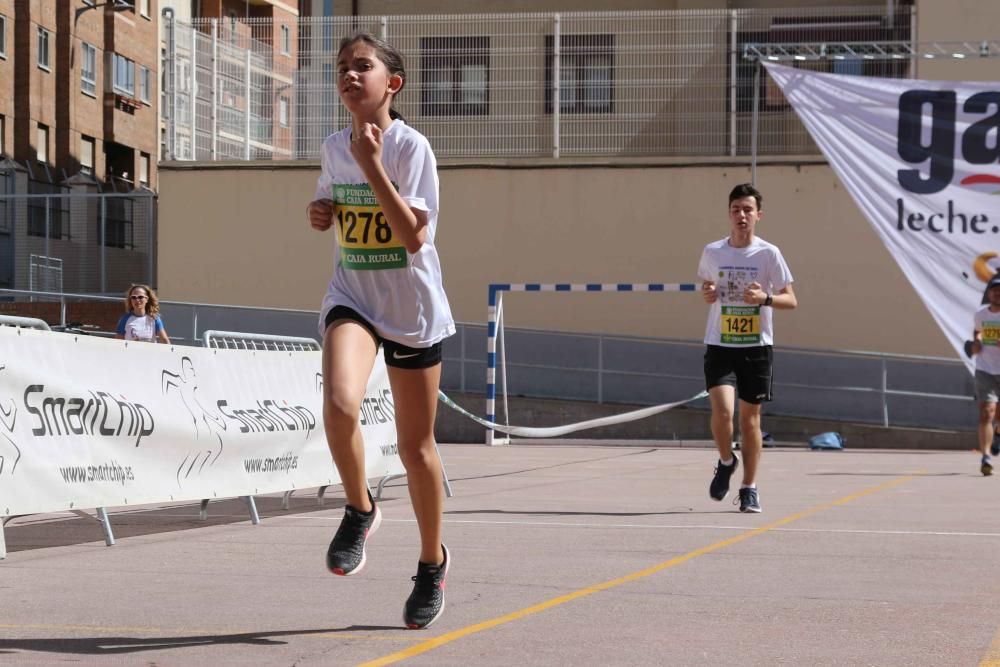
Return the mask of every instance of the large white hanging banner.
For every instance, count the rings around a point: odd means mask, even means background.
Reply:
[[[340,483],[325,440],[322,418],[321,353],[226,350],[147,344],[0,326],[0,516],[270,493]],[[384,363],[379,359],[367,388],[361,414],[368,478],[404,472],[397,453],[393,404]]]
[[[986,282],[998,272],[1000,257],[1000,84],[989,82],[963,82],[880,78],[819,73],[768,63],[764,64],[854,199],[905,274],[956,351],[972,371],[974,363],[962,352],[973,331],[973,313],[982,304]]]

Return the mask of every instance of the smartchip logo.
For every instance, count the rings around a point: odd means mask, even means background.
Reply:
[[[955,184],[956,154],[968,165],[994,165],[1000,163],[1000,143],[996,140],[1000,127],[1000,91],[983,91],[970,95],[960,104],[955,90],[908,90],[899,96],[898,106],[897,151],[901,159],[917,167],[896,170],[898,183],[905,190],[916,195],[934,195],[954,185],[964,188],[945,199],[932,200],[925,197],[919,199],[896,197],[896,230],[903,233],[960,234],[1000,234],[1000,213],[985,210],[981,201],[971,205],[961,193],[970,191],[1000,194],[1000,177],[987,171],[964,176]]]
[[[5,469],[9,475],[13,475],[21,456],[21,450],[12,438],[17,419],[17,407],[14,399],[0,399],[0,424],[6,432],[0,432],[0,475],[4,475]],[[0,366],[0,371],[4,370],[6,366]]]
[[[45,384],[27,385],[23,395],[23,404],[29,416],[32,434],[39,437],[74,435],[85,435],[110,438],[127,437],[138,448],[143,438],[153,433],[155,424],[153,415],[145,405],[128,400],[125,396],[97,390],[88,392],[88,396],[65,396],[47,393]]]

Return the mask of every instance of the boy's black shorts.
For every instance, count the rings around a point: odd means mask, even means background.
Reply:
[[[753,404],[759,404],[772,399],[773,346],[731,347],[708,345],[704,357],[704,370],[707,389],[722,385],[736,386],[738,396],[742,401]]]

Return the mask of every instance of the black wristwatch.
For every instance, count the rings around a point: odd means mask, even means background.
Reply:
[[[771,294],[767,294],[766,298],[763,303],[762,305],[765,306],[772,306],[773,301],[773,297]]]

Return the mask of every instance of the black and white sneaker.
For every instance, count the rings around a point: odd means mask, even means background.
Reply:
[[[1000,433],[995,432],[993,436],[992,442],[990,448],[990,452],[992,456],[1000,456]]]
[[[981,464],[980,471],[983,476],[989,476],[993,474],[993,468],[991,458],[988,456],[983,456],[981,460]]]
[[[369,490],[368,494],[373,509],[367,514],[349,505],[346,506],[342,522],[328,548],[326,562],[328,570],[336,575],[349,576],[359,573],[365,565],[366,559],[365,545],[370,536],[379,528],[381,521],[381,513]]]
[[[759,501],[758,489],[754,488],[743,488],[739,489],[739,494],[738,499],[734,498],[733,504],[739,504],[740,512],[749,513],[760,513],[762,510]]]
[[[412,591],[405,604],[403,617],[404,623],[408,629],[420,629],[428,627],[440,617],[445,605],[445,598],[444,593],[446,578],[451,562],[450,554],[446,546],[442,544],[444,560],[441,564],[431,564],[418,562],[417,574],[411,578],[415,583]]]
[[[714,500],[721,501],[725,498],[728,493],[730,484],[730,478],[739,466],[739,459],[733,453],[733,460],[731,464],[727,466],[722,464],[720,459],[715,470],[714,476],[710,484],[710,495]]]

